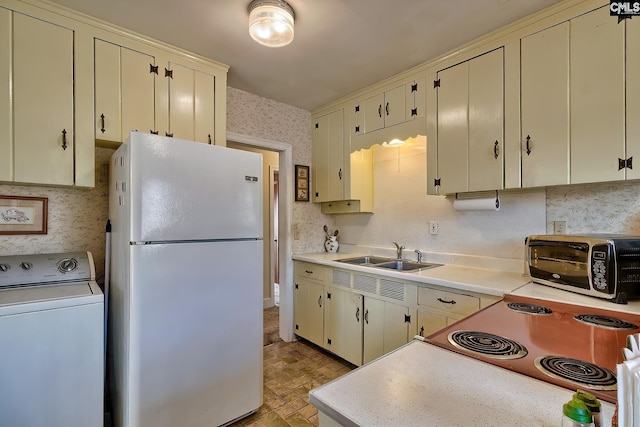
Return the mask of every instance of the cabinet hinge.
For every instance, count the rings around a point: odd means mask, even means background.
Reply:
[[[359,105],[356,105],[355,108],[355,112],[359,112],[360,110],[360,109]]]
[[[327,344],[330,345],[332,344],[332,341],[329,337],[327,340]]]
[[[299,289],[299,286],[296,282],[295,287],[295,289]]]
[[[158,74],[158,70],[159,66],[155,66],[152,64],[150,64],[150,71],[148,72]]]
[[[618,159],[619,163],[619,170],[626,168],[631,169],[632,169],[632,159],[633,157],[628,158],[630,159]]]
[[[315,125],[316,130],[317,129],[319,128],[319,124],[317,122]]]
[[[441,180],[440,178],[436,178],[435,180],[434,178],[434,186],[440,186],[441,184]]]
[[[319,197],[319,192],[315,192],[315,196],[316,198]]]
[[[438,80],[434,80],[434,88],[436,88],[440,87],[440,79],[436,79]]]
[[[296,331],[297,330],[299,330],[299,326],[297,323],[295,326]]]
[[[331,293],[329,292],[327,292],[327,299],[331,299]]]
[[[417,116],[418,112],[417,114],[417,108],[413,108],[412,110],[411,108],[411,114],[412,118],[413,116]]]
[[[173,70],[168,70],[166,67],[165,69],[165,77],[169,77],[169,78],[173,79]]]
[[[418,89],[418,85],[417,83],[413,83],[411,86],[411,92],[416,92]]]
[[[411,321],[411,315],[404,314],[406,315],[404,315],[405,321],[404,319],[405,323],[410,323]]]
[[[356,126],[355,129],[355,133],[359,133],[360,131],[360,126]]]
[[[158,135],[159,133],[159,131],[156,131],[150,130],[150,134]]]

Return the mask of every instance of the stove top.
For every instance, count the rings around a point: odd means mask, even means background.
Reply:
[[[621,349],[626,346],[626,337],[639,331],[640,315],[603,309],[543,300],[521,296],[508,295],[502,300],[428,337],[426,341],[434,345],[535,378],[574,390],[585,389],[603,400],[613,403],[617,401],[616,364],[623,362]]]

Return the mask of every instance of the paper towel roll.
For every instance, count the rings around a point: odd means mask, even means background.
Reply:
[[[458,199],[454,200],[453,206],[456,211],[498,211],[500,206],[500,202],[499,197],[494,197],[481,198],[465,199]]]

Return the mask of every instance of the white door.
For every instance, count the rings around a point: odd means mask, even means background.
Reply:
[[[130,196],[131,203],[132,241],[156,241],[250,238],[261,238],[263,230],[262,215],[262,155],[218,146],[134,132],[131,136],[130,152],[131,170]]]
[[[130,326],[130,427],[172,427],[183,425],[193,427],[208,427],[223,424],[260,407],[262,403],[262,368],[263,298],[262,242],[256,241],[179,243],[155,245],[137,245],[131,247]]]

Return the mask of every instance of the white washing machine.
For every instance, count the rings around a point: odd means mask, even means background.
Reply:
[[[101,427],[103,422],[104,339],[103,318],[104,297],[95,280],[95,269],[90,252],[13,256],[0,256],[0,426],[13,427]]]

